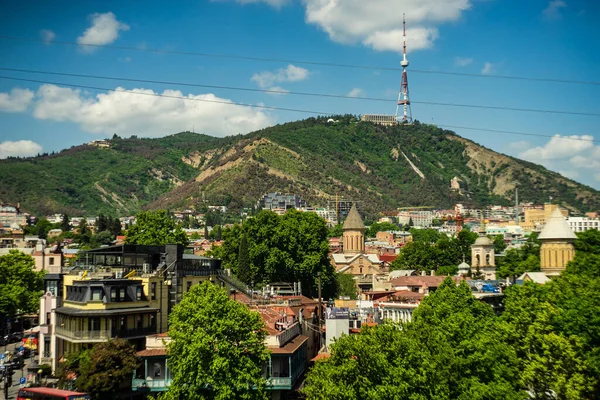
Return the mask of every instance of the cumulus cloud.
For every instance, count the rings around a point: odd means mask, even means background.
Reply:
[[[358,88],[353,88],[347,95],[347,96],[352,97],[360,97],[364,96],[364,92],[362,89]]]
[[[85,45],[104,45],[112,43],[118,38],[120,31],[126,31],[130,29],[128,25],[117,20],[115,15],[111,11],[106,13],[97,13],[90,15],[90,17],[92,24],[82,35],[77,38],[77,43],[80,44],[83,51],[90,52],[94,51],[97,48]]]
[[[570,163],[575,167],[585,169],[600,169],[600,160],[595,157],[588,157],[581,155],[576,155],[570,159]],[[597,148],[600,149],[600,147]]]
[[[379,51],[401,51],[402,45],[401,29],[404,12],[407,20],[407,44],[410,50],[429,48],[438,36],[437,25],[446,22],[458,20],[463,12],[471,8],[472,0],[382,0],[376,1],[354,0],[304,0],[306,22],[318,26],[329,35],[330,39],[338,43],[349,44],[360,42]]]
[[[180,90],[166,90],[159,94],[166,97],[160,97],[153,90],[140,88],[129,90],[118,88],[114,92],[102,93],[93,96],[79,90],[47,84],[39,87],[33,114],[36,119],[72,122],[78,124],[82,130],[92,133],[111,134],[116,132],[127,135],[132,134],[147,136],[160,136],[173,132],[185,130],[195,125],[196,130],[210,135],[221,136],[248,132],[264,128],[273,124],[273,119],[264,112],[253,108],[233,105],[231,100],[217,97],[213,94],[184,95]]]
[[[489,62],[485,62],[484,65],[484,66],[481,71],[481,74],[485,75],[490,74],[494,72],[494,66],[493,64]]]
[[[54,32],[50,30],[44,29],[40,31],[40,35],[43,41],[47,43],[50,42],[52,42],[55,38],[56,36]]]
[[[549,2],[547,7],[542,11],[542,14],[546,20],[557,20],[562,18],[561,9],[566,8],[567,4],[562,0],[553,0]]]
[[[265,3],[276,8],[281,8],[281,7],[290,3],[290,0],[236,0],[238,3],[243,4],[261,3]]]
[[[18,141],[5,141],[0,143],[0,159],[4,159],[8,157],[29,157],[34,156],[42,152],[42,146],[32,141],[28,140],[22,140]]]
[[[285,68],[279,69],[274,72],[270,71],[264,71],[255,74],[251,77],[251,81],[255,82],[261,89],[275,90],[276,91],[287,92],[287,90],[275,85],[275,83],[292,82],[302,81],[309,77],[310,73],[307,69],[290,64]]]
[[[532,148],[521,153],[519,157],[536,162],[534,161],[561,159],[572,157],[582,152],[582,151],[594,148],[593,137],[589,135],[576,135],[568,136],[554,135],[546,145]]]
[[[454,65],[457,67],[464,67],[469,65],[473,62],[473,58],[459,57],[455,57],[454,60]]]
[[[13,88],[10,93],[4,93],[0,92],[0,112],[8,112],[12,113],[25,111],[32,101],[34,97],[34,92],[28,89]]]

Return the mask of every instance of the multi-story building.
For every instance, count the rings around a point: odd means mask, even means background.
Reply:
[[[293,208],[304,208],[308,206],[308,203],[298,195],[294,194],[283,194],[276,192],[265,194],[258,202],[259,209],[260,208],[271,210],[278,209],[287,210]]]
[[[397,119],[395,115],[375,114],[363,114],[361,117],[361,121],[366,122],[370,122],[381,125],[388,126],[393,126],[398,124]]]
[[[539,232],[550,218],[555,209],[559,208],[559,206],[555,204],[547,203],[541,208],[526,208],[524,211],[524,217],[525,221],[521,226],[527,231],[535,231]],[[564,217],[568,217],[568,210],[560,209],[561,212]]]
[[[404,225],[412,223],[413,226],[416,227],[426,228],[431,226],[433,221],[434,215],[434,211],[402,211],[398,213],[398,220],[399,224]]]
[[[18,206],[14,206],[9,204],[0,204],[0,225],[6,228],[18,228],[22,226],[27,225],[27,214],[21,213]]]
[[[166,332],[168,328],[168,316],[173,307],[180,302],[184,292],[189,291],[192,286],[208,279],[222,286],[245,292],[248,288],[220,268],[220,260],[185,254],[181,245],[152,246],[132,245],[119,245],[91,250],[80,255],[80,265],[69,274],[46,275],[46,293],[43,298],[40,319],[47,322],[42,331],[40,341],[45,342],[39,356],[55,367],[56,361],[69,352],[117,337],[128,339],[140,350],[144,347],[145,337],[150,334]]]
[[[581,232],[586,231],[592,229],[600,230],[600,219],[596,218],[582,217],[567,217],[567,221],[571,229],[575,232]]]

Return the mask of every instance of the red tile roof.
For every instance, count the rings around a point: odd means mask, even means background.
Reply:
[[[321,360],[325,360],[329,358],[330,358],[331,354],[329,353],[323,352],[325,353],[320,353],[312,359],[310,361],[314,362],[317,361]]]
[[[396,278],[390,281],[393,286],[416,286],[420,287],[424,286],[429,287],[436,287],[440,286],[442,282],[446,279],[446,276],[404,276]],[[458,283],[465,278],[455,277],[450,277],[457,283]]]
[[[167,349],[146,349],[137,352],[137,356],[140,357],[145,357],[162,356],[166,356],[167,354]]]
[[[308,340],[308,337],[303,335],[298,335],[282,347],[276,348],[269,348],[270,352],[274,354],[292,354],[304,343]]]

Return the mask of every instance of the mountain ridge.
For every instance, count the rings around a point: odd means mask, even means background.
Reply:
[[[358,121],[353,115],[335,116],[336,123],[327,122],[330,118],[312,118],[278,125],[247,134],[220,138],[186,132],[160,138],[148,139],[114,137],[108,141],[110,148],[100,148],[88,145],[75,146],[55,154],[25,159],[0,160],[0,167],[7,172],[0,177],[0,199],[15,204],[19,201],[23,208],[34,213],[66,212],[71,215],[103,213],[114,215],[133,214],[143,209],[186,207],[198,206],[203,200],[237,209],[254,205],[262,194],[273,191],[297,193],[314,205],[325,205],[328,197],[339,195],[362,203],[365,212],[373,215],[382,210],[424,205],[448,208],[459,202],[474,206],[494,204],[513,204],[515,182],[519,182],[519,197],[524,202],[542,203],[550,197],[575,213],[600,210],[600,192],[564,177],[541,166],[493,151],[444,129],[421,123],[386,127]],[[455,175],[461,180],[462,194],[450,190],[449,182]]]

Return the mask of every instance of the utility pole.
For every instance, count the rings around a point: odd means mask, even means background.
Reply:
[[[518,191],[518,187],[519,186],[515,185],[515,221],[517,226],[519,226],[519,208]]]
[[[322,330],[321,326],[322,316],[322,304],[321,283],[321,272],[317,272],[318,280],[318,351],[320,351],[321,347],[321,342]]]

